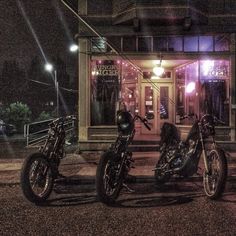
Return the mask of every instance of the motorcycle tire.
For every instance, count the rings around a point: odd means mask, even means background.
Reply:
[[[45,202],[48,198],[52,191],[54,182],[52,171],[52,169],[46,157],[41,153],[34,153],[26,158],[22,166],[20,179],[20,183],[22,191],[27,200],[28,200],[33,203],[38,204]]]
[[[116,176],[115,169],[119,162],[116,157],[117,157],[115,153],[111,151],[107,151],[102,155],[97,168],[96,175],[96,188],[97,196],[98,200],[107,205],[114,204],[117,197],[118,197],[123,184],[123,177],[121,176]],[[117,183],[115,179],[118,177],[118,181]]]
[[[225,154],[223,150],[217,149],[212,149],[207,157],[207,160],[209,169],[209,173],[204,172],[203,180],[204,190],[207,197],[214,200],[220,198],[224,191],[226,183],[227,177],[227,162]],[[216,167],[217,168],[219,169],[217,171]]]

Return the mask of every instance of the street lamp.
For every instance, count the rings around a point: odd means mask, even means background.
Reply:
[[[58,118],[59,116],[59,84],[57,80],[57,73],[56,69],[54,69],[52,64],[48,63],[46,63],[45,66],[45,70],[49,72],[54,72],[54,81],[55,85],[57,102],[56,101],[57,106],[56,107],[56,113]]]
[[[74,53],[74,52],[78,51],[79,48],[77,44],[71,44],[69,50],[70,48],[70,51]]]

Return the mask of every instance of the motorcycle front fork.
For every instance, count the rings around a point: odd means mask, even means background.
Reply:
[[[209,169],[207,157],[207,152],[205,147],[203,138],[201,132],[200,133],[200,140],[202,147],[202,153],[204,162],[204,166],[207,174],[209,174]],[[215,148],[215,144],[216,146],[214,138],[212,138],[213,148]]]

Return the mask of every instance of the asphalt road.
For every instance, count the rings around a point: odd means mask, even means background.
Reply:
[[[37,206],[26,201],[22,195],[20,188],[18,185],[0,187],[0,235],[100,235],[123,235],[182,235],[236,235],[236,192],[232,187],[228,188],[222,200],[218,201],[209,201],[204,195],[201,183],[172,183],[161,189],[157,189],[152,182],[144,184],[133,184],[131,187],[135,189],[135,193],[129,193],[123,190],[121,196],[118,200],[116,206],[106,206],[96,200],[96,195],[93,185],[89,185],[63,184],[57,185],[47,204],[42,206]]]

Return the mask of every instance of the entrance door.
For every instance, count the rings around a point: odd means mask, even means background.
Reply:
[[[142,89],[141,94],[141,114],[142,116],[146,116],[151,126],[151,131],[149,131],[144,127],[142,125],[141,132],[143,134],[160,134],[160,129],[164,122],[168,122],[173,123],[174,118],[173,113],[174,106],[173,97],[173,85],[170,83],[165,83],[159,82],[154,85],[146,83],[143,83],[141,89]]]

